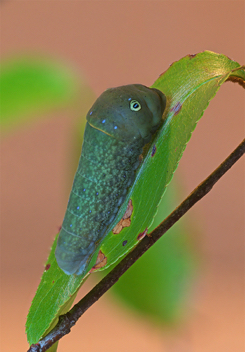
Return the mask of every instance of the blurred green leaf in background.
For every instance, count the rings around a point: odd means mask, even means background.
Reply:
[[[73,102],[77,99],[80,84],[74,72],[65,65],[59,62],[45,58],[29,56],[6,59],[1,65],[0,76],[1,88],[0,92],[1,112],[1,129],[9,131],[19,125],[19,126],[25,122],[38,117],[33,114],[40,115],[55,108],[60,108],[65,107]]]

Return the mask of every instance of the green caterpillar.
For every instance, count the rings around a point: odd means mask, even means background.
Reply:
[[[86,117],[87,121],[85,129],[82,151],[77,171],[74,180],[66,212],[59,236],[55,254],[58,265],[68,275],[74,274],[79,275],[84,272],[93,254],[105,236],[109,227],[115,219],[136,177],[136,170],[139,165],[139,158],[145,145],[151,140],[152,136],[162,123],[162,117],[166,104],[166,97],[160,90],[137,84],[108,89],[96,100]]]

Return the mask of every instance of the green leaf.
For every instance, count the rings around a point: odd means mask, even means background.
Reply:
[[[78,92],[78,82],[74,72],[71,71],[64,66],[56,62],[42,58],[23,57],[9,60],[2,63],[0,72],[1,90],[1,127],[8,130],[19,124],[24,122],[31,118],[31,114],[40,114],[52,108],[63,107],[74,100]]]
[[[95,253],[88,267],[84,278],[65,275],[58,267],[54,257],[55,245],[53,246],[47,263],[51,264],[49,270],[44,273],[38,290],[34,299],[27,319],[26,330],[29,343],[35,343],[46,333],[68,301],[72,299],[84,280],[89,274],[90,269],[94,266],[99,250],[101,250],[107,258],[107,265],[101,269],[107,268],[124,256],[128,252],[139,243],[138,235],[144,233],[146,229],[149,229],[156,214],[158,205],[168,184],[170,183],[179,161],[195,127],[197,122],[201,117],[209,102],[215,96],[221,85],[228,79],[237,78],[245,82],[245,75],[244,68],[239,68],[239,64],[222,55],[206,51],[196,55],[187,56],[175,63],[152,85],[165,93],[168,103],[165,116],[166,122],[157,135],[142,163],[133,186],[116,220],[112,225],[111,230],[122,217],[127,207],[130,198],[133,204],[133,210],[130,227],[125,228],[116,236],[110,231]],[[155,152],[152,157],[153,145]]]

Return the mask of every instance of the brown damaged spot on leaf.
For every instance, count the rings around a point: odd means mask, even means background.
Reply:
[[[170,109],[170,111],[174,112],[174,116],[177,115],[180,111],[182,107],[181,103],[179,102],[177,102],[177,104],[175,106]]]
[[[167,70],[163,71],[159,76],[159,77],[163,76],[166,72]]]
[[[156,152],[156,148],[157,149],[155,144],[154,143],[152,150],[151,156],[152,158],[155,154]]]
[[[137,236],[137,240],[139,241],[143,239],[147,234],[148,230],[148,229],[147,227],[144,231]]]
[[[100,250],[98,254],[97,259],[95,264],[90,271],[90,273],[97,269],[101,268],[105,266],[107,262],[107,256],[106,258],[104,254],[103,254],[101,250]]]
[[[190,54],[188,55],[190,59],[192,59],[198,54]]]
[[[45,271],[47,271],[50,267],[52,265],[48,264],[45,266]]]
[[[118,223],[112,230],[113,234],[119,234],[122,230],[125,227],[129,227],[131,223],[131,217],[133,210],[132,200],[130,199],[128,203],[127,209],[126,209],[125,213],[122,218]]]

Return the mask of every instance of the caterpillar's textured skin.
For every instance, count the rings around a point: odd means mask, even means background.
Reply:
[[[139,157],[145,144],[149,142],[153,134],[161,124],[166,102],[165,95],[158,90],[135,84],[108,89],[98,98],[88,113],[81,156],[71,192],[65,216],[59,236],[55,254],[59,267],[67,274],[74,274],[79,275],[84,272],[92,255],[105,235],[108,228],[116,216],[127,195],[129,189],[135,179],[136,171],[139,164]],[[141,108],[132,106],[134,99]],[[140,110],[131,110],[135,107]]]

